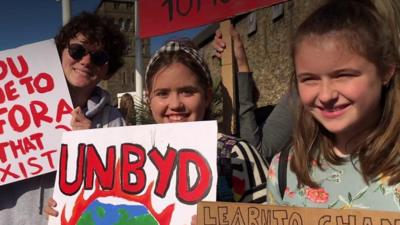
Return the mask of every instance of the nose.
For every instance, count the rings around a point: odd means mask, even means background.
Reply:
[[[183,106],[183,102],[181,100],[179,93],[174,93],[170,95],[169,103],[169,107],[171,110],[178,111],[183,109],[184,108]]]
[[[337,101],[339,95],[334,83],[331,82],[327,80],[323,80],[320,85],[320,89],[318,97],[319,100],[322,104],[327,105],[331,104]]]
[[[90,54],[87,54],[85,55],[81,58],[79,62],[82,64],[87,65],[91,63],[91,58]]]

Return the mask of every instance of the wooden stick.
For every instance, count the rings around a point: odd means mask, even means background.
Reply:
[[[223,118],[222,131],[227,134],[236,134],[236,104],[235,83],[233,65],[233,52],[232,39],[230,33],[230,20],[226,20],[220,23],[220,28],[222,35],[223,39],[226,43],[226,47],[222,55],[222,63],[221,74],[223,89]]]

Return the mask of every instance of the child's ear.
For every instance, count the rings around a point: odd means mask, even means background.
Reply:
[[[394,75],[396,71],[396,65],[392,64],[389,69],[387,73],[385,75],[383,81],[383,85],[385,86],[390,82]]]

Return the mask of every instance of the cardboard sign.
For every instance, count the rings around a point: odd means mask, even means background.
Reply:
[[[179,30],[191,28],[219,21],[263,7],[267,7],[279,3],[287,1],[285,0],[139,0],[140,37],[145,38],[177,31]]]
[[[197,221],[197,225],[400,225],[400,212],[390,212],[366,210],[348,209],[332,209],[312,208],[290,207],[255,204],[235,203],[211,202],[202,202],[198,204]]]
[[[215,120],[205,122],[195,122],[124,127],[65,132],[63,136],[58,174],[54,191],[54,198],[57,202],[57,209],[59,216],[50,218],[49,224],[157,224],[161,225],[176,224],[190,224],[191,218],[196,212],[196,204],[203,200],[215,200],[216,194],[217,173],[216,168],[217,144],[217,125]]]
[[[61,139],[61,131],[70,130],[69,126],[71,118],[70,114],[72,110],[71,101],[57,51],[53,39],[0,52],[0,185],[2,185],[36,176],[56,170],[58,157],[57,152]]]

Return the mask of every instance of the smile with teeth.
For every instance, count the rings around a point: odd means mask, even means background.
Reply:
[[[324,117],[333,118],[333,117],[337,117],[343,114],[349,105],[350,104],[343,104],[333,107],[329,107],[329,108],[318,106],[317,107],[320,111]]]
[[[181,121],[185,119],[187,117],[186,114],[175,114],[171,115],[167,115],[167,118],[171,121]]]

